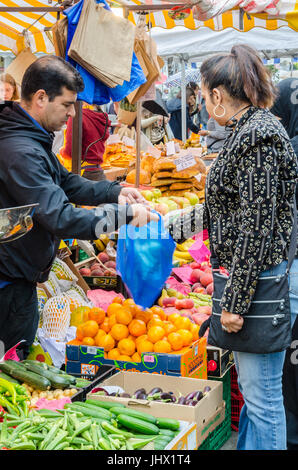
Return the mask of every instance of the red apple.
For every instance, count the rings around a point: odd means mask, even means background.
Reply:
[[[192,291],[198,287],[203,287],[201,283],[199,282],[198,282],[192,285]]]
[[[193,262],[189,264],[189,268],[190,267],[193,269],[200,269],[201,265],[201,264],[197,262]]]
[[[107,253],[103,252],[100,252],[97,256],[99,260],[103,263],[106,263],[110,259]]]
[[[95,269],[91,271],[91,276],[99,276],[99,277],[104,275],[104,273],[102,269]]]
[[[81,268],[79,271],[82,276],[90,276],[91,274],[91,270],[88,268]]]
[[[199,269],[194,269],[191,274],[190,278],[191,282],[196,283],[196,282],[200,282],[200,277],[203,273],[204,272]]]
[[[102,267],[100,263],[94,263],[93,265],[92,263],[91,270],[92,271],[95,269],[102,269]]]
[[[162,302],[164,307],[170,307],[170,306],[174,307],[177,300],[176,297],[167,297],[169,298],[165,297],[167,298],[163,298]]]
[[[106,268],[111,268],[116,269],[116,262],[111,260],[108,261],[104,263],[104,264]]]
[[[214,286],[213,282],[209,284],[208,285],[206,289],[206,291],[208,295],[212,295],[213,294]]]
[[[202,294],[206,295],[205,294],[207,293],[205,288],[203,287],[198,287],[192,291],[195,293]]]
[[[207,287],[208,285],[209,284],[213,282],[213,277],[212,273],[208,272],[204,272],[204,274],[202,274],[200,278],[200,283],[201,281],[202,286]]]

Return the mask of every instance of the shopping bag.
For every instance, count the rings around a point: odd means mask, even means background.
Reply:
[[[122,226],[119,231],[117,246],[117,257],[116,262],[117,270],[128,291],[136,304],[144,308],[148,308],[152,306],[161,293],[163,286],[170,274],[172,269],[172,259],[176,244],[167,230],[165,230],[162,218],[159,213],[160,218],[158,222],[151,222],[142,227],[136,227],[130,224]]]
[[[27,49],[22,50],[11,63],[6,69],[6,73],[11,75],[19,86],[21,85],[24,73],[31,64],[36,61],[37,57],[31,52],[30,48],[25,48]]]
[[[64,58],[66,53],[67,37],[68,22],[67,17],[65,17],[55,23],[51,30],[52,34],[55,52],[55,56],[59,56]]]
[[[102,4],[97,4],[92,0],[84,0],[83,9],[74,35],[68,52],[69,56],[81,65],[95,77],[99,79],[108,86],[113,87],[117,85],[122,85],[124,80],[130,80],[132,59],[135,35],[135,28],[133,24],[127,20],[116,16],[110,11],[104,8]]]

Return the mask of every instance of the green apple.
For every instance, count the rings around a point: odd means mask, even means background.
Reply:
[[[161,191],[157,188],[156,188],[154,189],[153,189],[152,193],[154,198],[156,199],[162,197],[162,195]]]
[[[153,197],[153,192],[149,190],[142,190],[141,193],[144,198],[148,201],[152,201]]]
[[[199,199],[197,195],[197,194],[190,192],[185,192],[184,197],[187,198],[191,205],[195,205],[199,203]]]

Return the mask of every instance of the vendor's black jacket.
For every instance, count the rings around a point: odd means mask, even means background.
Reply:
[[[96,206],[107,203],[114,203],[112,208],[116,215],[116,226],[120,218],[124,219],[127,212],[127,206],[116,206],[121,187],[117,184],[106,181],[92,182],[67,171],[60,163],[55,155],[51,150],[53,137],[32,120],[28,114],[16,103],[7,102],[0,106],[0,208],[6,208],[19,206],[35,203],[39,203],[33,218],[34,225],[31,231],[21,238],[10,243],[0,244],[0,280],[12,281],[22,279],[32,282],[44,282],[47,278],[61,239],[74,238],[89,240],[96,239],[95,226],[107,213],[109,207],[93,210],[77,208],[72,204]],[[132,219],[129,215],[128,222]]]

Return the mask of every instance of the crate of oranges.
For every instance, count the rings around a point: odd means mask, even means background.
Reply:
[[[66,368],[69,373],[80,375],[92,365],[112,364],[121,369],[145,372],[153,372],[194,377],[203,379],[207,377],[206,342],[205,338],[198,339],[199,327],[188,318],[175,313],[167,315],[163,308],[155,305],[150,308],[145,309],[135,304],[133,300],[116,297],[106,310],[94,307],[85,313],[83,322],[77,325],[76,339],[66,345]],[[90,367],[90,375],[95,369]]]

